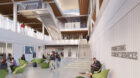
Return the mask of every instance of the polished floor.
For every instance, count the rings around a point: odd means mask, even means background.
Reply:
[[[40,68],[40,66],[39,66],[36,68],[35,68],[30,65],[28,65],[25,71],[26,72],[22,74],[18,74],[17,77],[18,78],[74,78],[79,75],[79,72],[85,72],[88,70],[86,69],[72,68],[66,68],[67,66],[76,60],[77,59],[66,58],[62,60],[61,63],[60,67],[55,69],[56,70],[44,69]],[[8,73],[10,74],[5,78],[14,78],[14,75],[12,73]]]

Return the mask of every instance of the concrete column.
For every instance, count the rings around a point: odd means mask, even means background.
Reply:
[[[92,24],[94,25],[94,21],[95,20],[91,19],[91,33],[93,31]]]
[[[6,59],[8,55],[7,46],[8,43],[6,41]]]
[[[90,33],[92,33],[92,21],[90,21]],[[92,19],[91,18],[91,20],[92,20]]]
[[[46,40],[44,39],[45,37],[45,29],[44,24],[42,24],[42,28],[43,40]]]
[[[99,0],[96,0],[96,18],[98,16],[99,12]]]
[[[92,0],[90,0],[90,12],[92,15],[93,8],[92,4]]]
[[[12,4],[14,5],[13,8],[13,18],[14,24],[15,32],[17,32],[17,4],[16,3]]]

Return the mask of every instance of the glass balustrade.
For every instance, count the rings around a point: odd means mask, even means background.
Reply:
[[[25,25],[25,27],[22,31],[21,24],[22,23],[17,22],[17,33],[18,33],[29,36],[35,38],[42,40],[43,40],[43,35],[42,33],[37,31],[38,32],[33,32],[37,30],[33,30],[35,29],[29,27]],[[15,29],[13,20],[10,19],[1,15],[0,16],[0,29],[10,30],[9,31],[15,32]],[[46,35],[45,34],[45,39],[44,40],[46,40],[51,39]]]

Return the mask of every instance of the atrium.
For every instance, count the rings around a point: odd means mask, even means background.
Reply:
[[[140,0],[0,0],[0,78],[140,78],[140,42]]]

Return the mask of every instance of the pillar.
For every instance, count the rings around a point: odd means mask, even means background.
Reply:
[[[14,24],[15,32],[17,32],[17,4],[15,2],[13,5],[13,18]]]

